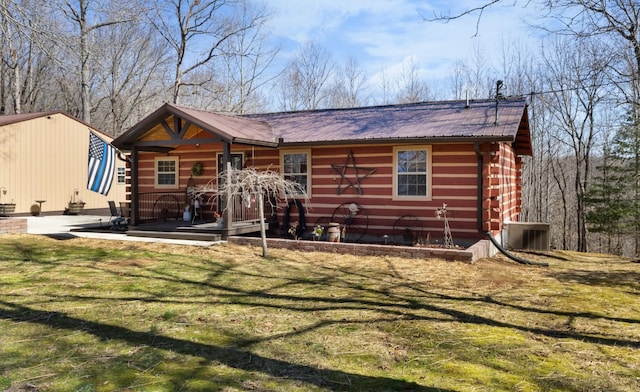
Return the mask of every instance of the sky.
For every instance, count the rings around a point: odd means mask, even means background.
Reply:
[[[477,13],[446,23],[425,21],[422,15],[429,17],[463,10],[484,4],[485,0],[267,0],[276,13],[269,27],[272,32],[282,44],[281,58],[291,58],[299,46],[308,41],[317,42],[330,53],[334,62],[341,64],[350,56],[354,57],[372,81],[378,80],[383,70],[387,76],[401,70],[404,64],[413,62],[426,80],[445,80],[456,61],[468,58],[475,49],[479,47],[488,60],[498,59],[505,42],[516,42],[520,45],[535,45],[533,32],[527,26],[535,11],[533,5],[524,8],[525,1],[505,0],[504,5],[495,5],[484,11],[476,31]]]

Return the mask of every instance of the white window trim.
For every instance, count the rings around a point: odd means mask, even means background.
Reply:
[[[428,201],[432,200],[432,146],[428,145],[407,145],[405,146],[394,146],[393,151],[393,178],[392,183],[393,191],[392,200],[413,201]],[[427,192],[425,196],[412,196],[398,195],[397,190],[398,180],[398,151],[411,151],[413,150],[425,150],[427,154],[427,173],[426,171],[427,180],[426,184],[427,188]]]
[[[126,184],[126,167],[122,166],[118,166],[116,169],[116,182],[119,186],[120,185]],[[120,181],[120,173],[121,169],[123,173],[122,176],[122,181]]]
[[[284,155],[293,154],[307,154],[307,187],[306,186],[307,192],[307,197],[311,198],[312,188],[312,179],[311,175],[312,167],[311,161],[312,157],[310,149],[293,149],[289,150],[280,150],[280,172],[283,177],[285,175],[284,170]]]
[[[156,157],[154,164],[154,183],[156,188],[167,189],[178,189],[180,180],[179,179],[179,157]],[[159,175],[158,166],[158,161],[174,161],[175,163],[176,170],[175,174],[176,182],[175,184],[158,184],[158,173]]]

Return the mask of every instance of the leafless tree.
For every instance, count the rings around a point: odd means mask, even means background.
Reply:
[[[2,60],[0,67],[0,72],[2,76],[2,83],[0,95],[0,105],[4,110],[16,113],[38,109],[37,102],[39,93],[43,88],[49,78],[44,72],[50,72],[50,66],[53,62],[51,57],[52,52],[49,48],[50,36],[46,31],[47,20],[35,11],[37,3],[31,0],[14,1],[2,0],[0,4],[0,35],[5,45],[0,49]],[[7,107],[11,100],[12,108]]]
[[[396,84],[396,96],[395,101],[398,103],[410,103],[430,100],[430,90],[426,81],[422,74],[418,65],[412,58],[402,64],[402,71],[397,75]]]
[[[237,1],[228,0],[154,0],[153,13],[149,16],[149,21],[169,46],[174,69],[174,74],[172,92],[172,99],[173,103],[179,103],[183,87],[189,85],[194,86],[203,85],[215,79],[215,75],[210,75],[204,80],[195,80],[189,77],[224,53],[223,44],[232,37],[251,29],[265,21],[265,15],[260,13],[254,14],[250,18],[238,17]],[[246,3],[242,3],[241,11],[246,8]],[[245,17],[252,14],[243,13]]]
[[[222,44],[222,50],[225,54],[220,61],[210,65],[211,68],[216,67],[218,76],[217,80],[223,86],[222,93],[211,96],[216,100],[216,109],[240,114],[259,111],[264,105],[264,99],[260,92],[266,85],[274,80],[278,75],[269,71],[278,52],[279,47],[269,47],[268,42],[269,36],[265,29],[266,22],[272,17],[273,13],[266,5],[251,4],[246,0],[242,0],[239,5],[240,9],[238,17],[241,25],[250,25],[254,27],[239,32],[231,37]],[[214,70],[210,71],[215,74]]]
[[[604,70],[608,59],[604,47],[596,41],[584,38],[578,41],[565,39],[558,39],[553,48],[545,52],[544,63],[548,71],[546,78],[546,85],[549,89],[542,101],[551,118],[551,123],[546,125],[555,127],[557,131],[552,136],[556,145],[564,148],[565,153],[558,152],[557,162],[562,162],[570,157],[574,166],[571,174],[572,192],[575,204],[562,206],[567,210],[576,211],[577,251],[587,251],[587,232],[585,216],[584,196],[589,186],[592,152],[599,131],[598,120],[598,111],[605,95],[603,87]]]
[[[335,108],[351,108],[366,105],[367,99],[364,95],[364,91],[367,79],[364,70],[359,67],[357,59],[353,57],[349,57],[338,70],[335,76],[332,87],[330,89],[330,93],[329,106]]]
[[[257,198],[258,215],[260,219],[260,228],[262,243],[263,257],[268,258],[268,252],[264,204],[275,211],[278,207],[278,202],[282,200],[286,203],[293,198],[302,198],[307,206],[309,199],[301,185],[284,177],[278,172],[270,170],[259,170],[250,167],[241,169],[233,169],[222,172],[217,180],[211,181],[205,185],[197,188],[194,194],[195,197],[228,200],[232,200],[237,196],[247,200],[253,197]],[[223,211],[228,214],[228,206]]]
[[[295,57],[289,64],[280,79],[280,100],[282,109],[293,110],[300,109],[311,110],[321,108],[328,95],[325,87],[331,75],[333,67],[330,53],[318,43],[310,41],[304,44],[299,50]]]
[[[104,2],[91,0],[56,0],[57,6],[70,23],[70,28],[67,34],[71,37],[76,37],[78,41],[78,46],[71,44],[70,46],[79,49],[71,51],[79,56],[81,113],[81,117],[86,123],[91,123],[91,77],[94,69],[91,58],[93,48],[91,40],[92,35],[96,30],[117,24],[128,22],[128,16],[123,14],[123,10],[129,10],[128,3],[117,1]]]
[[[387,105],[393,103],[392,92],[391,80],[388,69],[382,69],[380,73],[380,80],[379,84],[380,96],[379,98],[380,104]]]
[[[152,30],[145,27],[141,21],[137,20],[130,23],[124,23],[96,32],[96,42],[110,42],[99,51],[94,51],[96,62],[96,69],[94,93],[95,108],[94,123],[115,136],[119,135],[139,120],[138,111],[151,111],[163,101],[163,92],[169,71],[166,65],[167,56],[162,48],[163,43]]]

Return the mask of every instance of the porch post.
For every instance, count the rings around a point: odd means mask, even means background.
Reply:
[[[226,197],[226,206],[224,212],[224,227],[225,231],[228,235],[232,226],[233,216],[233,195],[231,191],[231,183],[232,179],[231,174],[231,163],[230,142],[223,142],[223,155],[224,165],[226,173],[227,194]]]
[[[134,146],[131,151],[131,190],[130,199],[131,203],[130,216],[130,224],[134,226],[139,225],[139,192],[138,169],[138,148]]]

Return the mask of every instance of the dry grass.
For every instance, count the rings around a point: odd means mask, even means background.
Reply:
[[[640,265],[611,256],[563,252],[545,256],[523,255],[551,263],[549,268],[522,266],[498,257],[471,265],[434,260],[416,260],[386,257],[365,257],[270,250],[271,259],[261,259],[259,249],[228,245],[209,248],[81,239],[58,241],[40,236],[0,236],[0,390],[79,391],[317,391],[324,390],[503,391],[635,391],[640,389]]]

